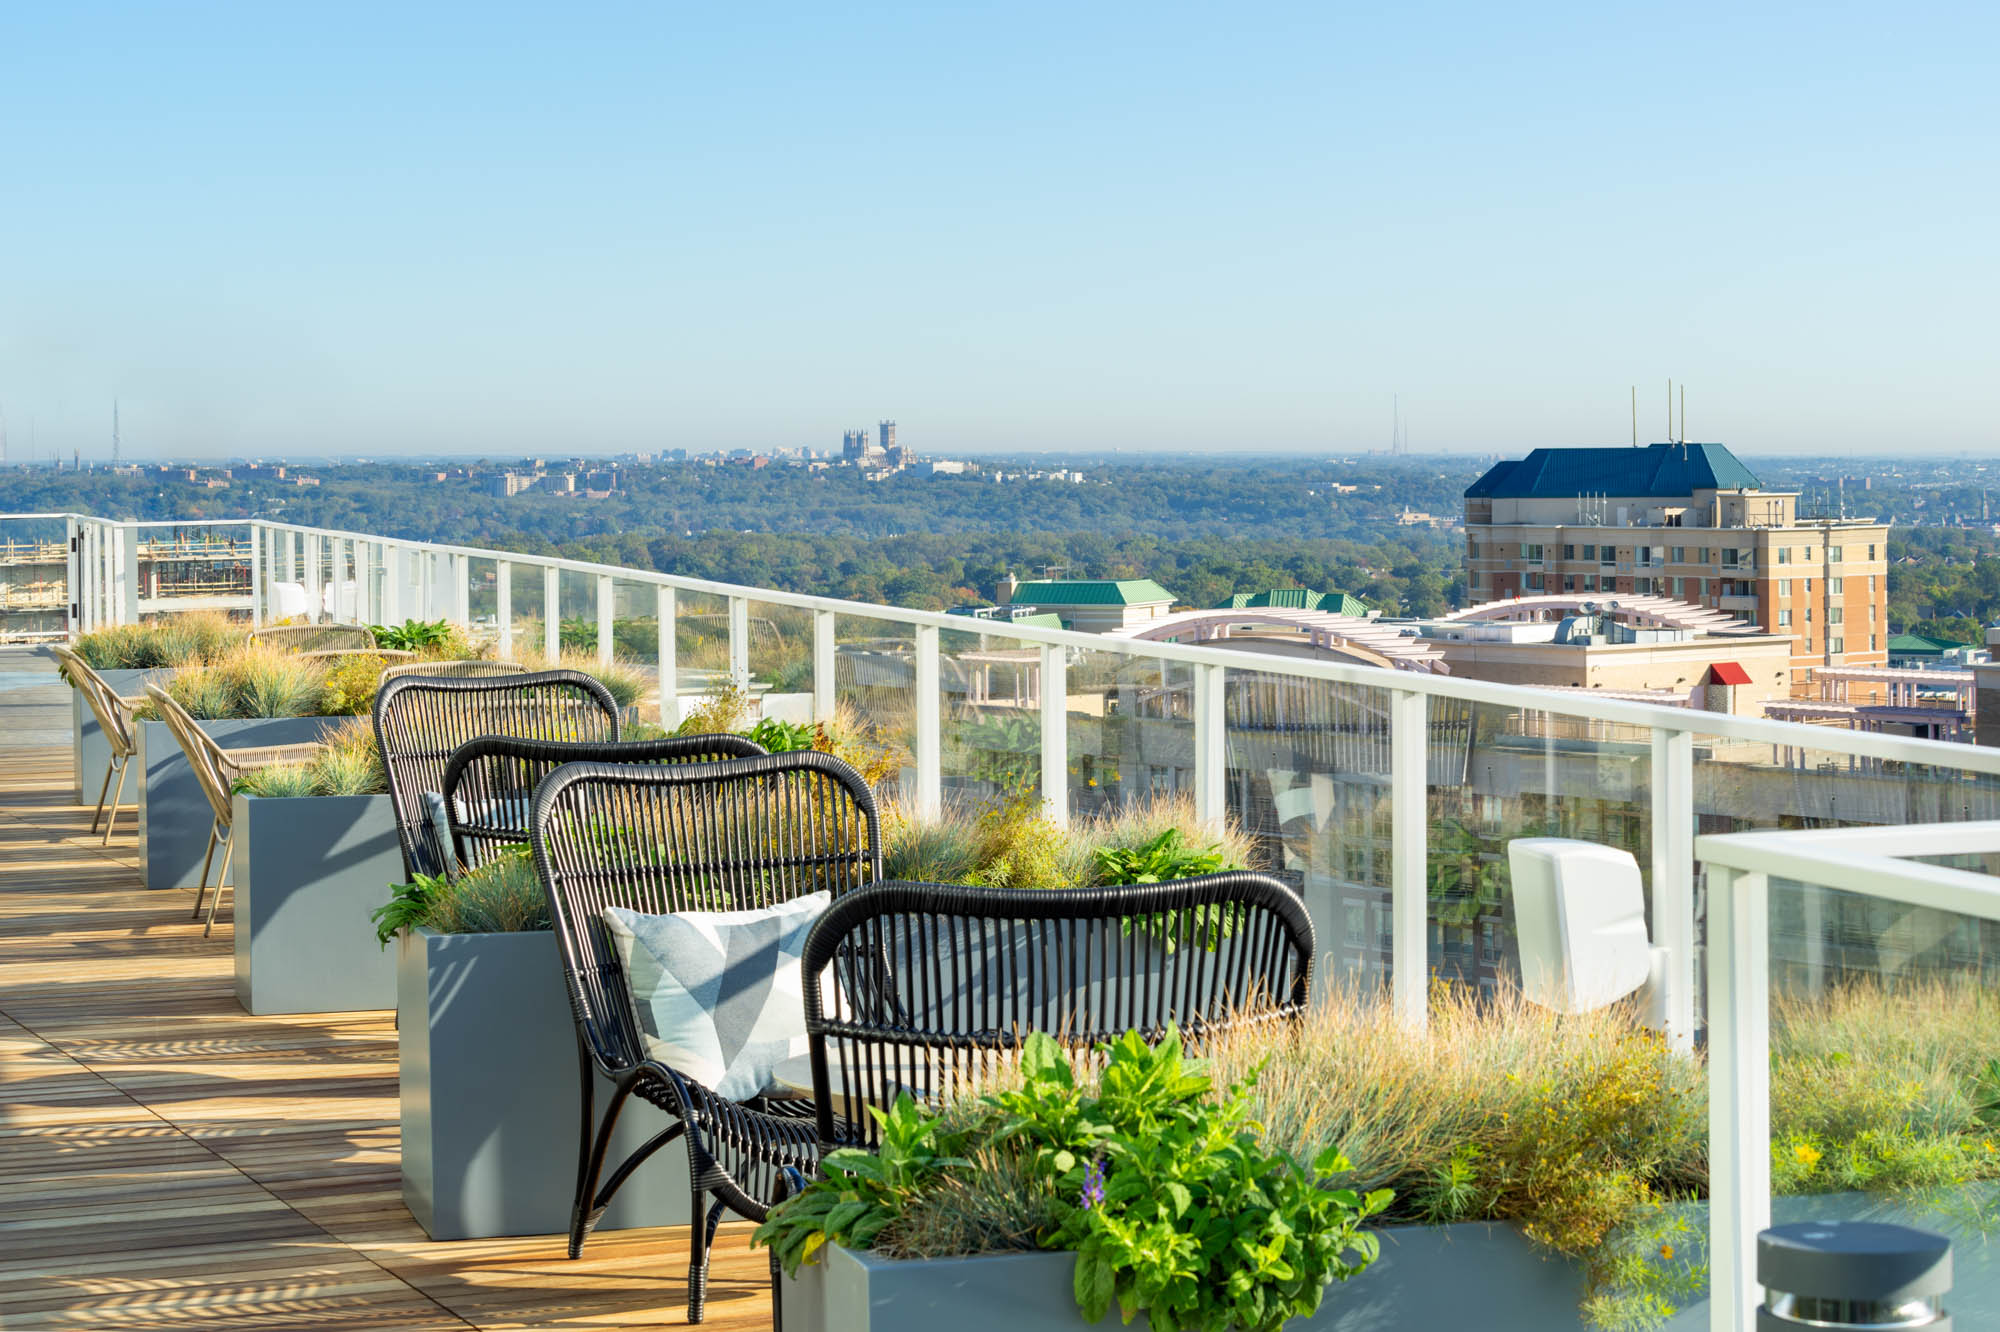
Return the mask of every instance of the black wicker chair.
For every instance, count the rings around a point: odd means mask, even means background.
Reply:
[[[609,1200],[636,1166],[675,1137],[685,1136],[693,1188],[688,1317],[698,1323],[704,1312],[709,1249],[725,1208],[760,1222],[791,1179],[812,1171],[817,1155],[811,1104],[802,1098],[730,1101],[664,1064],[648,1058],[618,955],[600,920],[606,907],[621,906],[648,913],[762,907],[826,889],[838,897],[881,878],[879,823],[872,793],[860,774],[830,755],[806,750],[721,763],[656,766],[574,763],[551,773],[535,794],[531,846],[549,901],[578,1030],[583,1108],[578,1180],[569,1251],[575,1258]],[[677,1119],[599,1181],[619,1109],[627,1095],[639,1096]],[[615,1087],[601,1123],[593,1117],[593,1068]]]
[[[376,697],[373,722],[395,811],[405,874],[448,875],[454,867],[446,848],[440,846],[425,793],[442,793],[446,766],[457,748],[480,737],[495,735],[550,741],[615,742],[621,733],[617,703],[603,684],[582,672],[559,670],[520,675],[451,678],[408,675],[384,681]]]
[[[862,1105],[888,1106],[905,1089],[920,1100],[979,1085],[1012,1061],[1028,1031],[1048,1032],[1078,1056],[1131,1030],[1156,1041],[1171,1022],[1196,1050],[1215,1033],[1248,1024],[1295,1020],[1304,1010],[1310,990],[1315,935],[1303,900],[1279,879],[1253,872],[1228,872],[1166,883],[1070,891],[1020,890],[888,882],[836,901],[808,937],[802,965],[819,1149],[877,1145],[878,1126]],[[821,990],[827,974],[835,979],[831,995]]]
[[[534,793],[540,782],[561,765],[578,762],[648,764],[673,763],[711,763],[763,756],[767,750],[739,734],[713,733],[641,741],[593,742],[542,741],[506,736],[486,736],[468,742],[453,752],[445,767],[441,790],[449,824],[449,865],[475,869],[508,846],[529,844]]]

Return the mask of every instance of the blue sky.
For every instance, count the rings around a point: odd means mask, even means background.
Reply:
[[[13,447],[105,452],[114,393],[132,454],[837,445],[841,428],[895,415],[906,443],[943,453],[990,448],[1359,449],[1387,444],[1392,395],[1402,395],[1413,447],[1488,450],[1627,439],[1629,385],[1639,384],[1642,437],[1663,437],[1666,377],[1689,383],[1689,434],[1753,453],[2000,449],[1998,6],[1225,5],[76,5],[0,7],[0,403]]]

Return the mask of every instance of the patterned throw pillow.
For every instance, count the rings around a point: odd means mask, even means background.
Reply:
[[[648,1054],[726,1098],[743,1101],[771,1089],[776,1064],[807,1052],[801,968],[805,940],[814,922],[830,905],[831,893],[819,892],[770,907],[753,910],[646,915],[623,908],[608,908],[602,917],[619,954]]]

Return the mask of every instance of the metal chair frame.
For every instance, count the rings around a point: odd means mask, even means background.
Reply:
[[[53,649],[66,679],[76,688],[93,714],[109,748],[109,759],[90,830],[95,835],[101,820],[104,826],[101,845],[108,845],[122,797],[130,760],[136,755],[133,710],[145,700],[119,696],[95,669],[68,646],[57,646]],[[114,772],[117,780],[116,790],[111,789]],[[109,796],[109,818],[105,817]]]

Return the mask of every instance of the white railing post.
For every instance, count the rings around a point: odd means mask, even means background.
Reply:
[[[401,625],[408,617],[405,608],[405,555],[401,545],[385,544],[383,548],[383,574],[382,623],[389,626]]]
[[[1040,780],[1044,816],[1058,827],[1067,827],[1070,809],[1067,755],[1068,702],[1066,676],[1067,649],[1059,645],[1043,644],[1040,649],[1039,692],[1040,718]]]
[[[253,628],[261,627],[264,621],[264,597],[266,578],[264,564],[264,530],[261,521],[250,526],[251,622]]]
[[[382,616],[382,584],[384,576],[383,566],[386,547],[380,542],[363,543],[357,558],[360,565],[359,573],[364,622],[369,624],[384,623]]]
[[[304,579],[308,609],[308,622],[318,624],[324,605],[322,572],[323,550],[323,541],[318,535],[309,533],[303,537]]]
[[[550,565],[543,568],[544,638],[543,650],[546,662],[551,666],[557,665],[561,657],[560,634],[560,571],[556,566]]]
[[[415,564],[416,574],[415,599],[418,609],[416,618],[425,621],[433,621],[445,617],[438,615],[436,587],[438,581],[436,569],[437,558],[434,554],[419,546],[412,548],[411,555]]]
[[[837,649],[835,612],[816,609],[813,613],[813,715],[818,722],[830,721],[837,707]]]
[[[73,639],[82,632],[82,526],[72,517],[65,520],[67,554],[66,563],[66,636]]]
[[[138,528],[126,529],[120,528],[118,534],[116,566],[114,572],[114,601],[119,624],[135,624],[139,621],[138,604],[140,590],[138,572],[138,550],[140,539]]]
[[[1708,998],[1711,1332],[1752,1332],[1761,1292],[1756,1279],[1757,1234],[1770,1224],[1770,1152],[1768,880],[1766,876],[1712,865],[1709,874]]]
[[[1426,1029],[1429,979],[1428,934],[1427,798],[1428,712],[1425,694],[1392,690],[1390,708],[1392,833],[1391,902],[1392,938],[1392,1006],[1399,1020],[1413,1031]]]
[[[596,581],[596,656],[600,664],[607,665],[612,661],[615,642],[614,621],[614,579],[608,575],[600,575]]]
[[[1693,840],[1696,830],[1693,791],[1693,734],[1656,727],[1652,733],[1652,758],[1650,778],[1652,847],[1652,936],[1654,945],[1668,952],[1666,1022],[1668,1042],[1679,1052],[1693,1052],[1696,1022],[1695,908],[1693,874]]]
[[[677,616],[676,593],[672,586],[661,585],[656,588],[657,656],[658,689],[661,725],[671,732],[678,726],[680,719],[678,709]]]
[[[733,596],[727,599],[729,681],[747,702],[750,682],[750,648],[749,603],[747,597]]]
[[[94,522],[84,528],[81,553],[80,608],[83,632],[93,632],[97,627],[96,587],[97,581],[97,548],[100,538],[100,526]]]
[[[501,660],[511,660],[513,647],[511,588],[512,563],[501,559],[496,562],[495,574],[497,638],[497,654]]]
[[[915,631],[915,734],[913,738],[916,779],[915,808],[920,815],[934,815],[942,809],[940,658],[940,631],[936,625],[917,625]]]
[[[1220,666],[1201,664],[1193,667],[1192,717],[1194,729],[1194,795],[1197,818],[1207,824],[1221,826],[1227,811],[1225,672]],[[1163,664],[1163,676],[1172,668]]]
[[[450,578],[450,618],[456,623],[469,628],[471,622],[470,585],[470,559],[468,555],[455,553],[446,556],[446,563]]]

